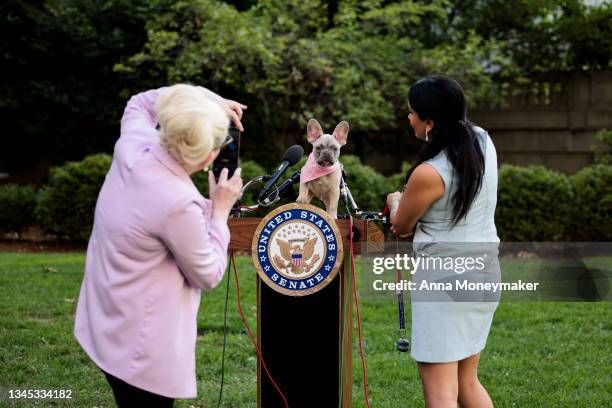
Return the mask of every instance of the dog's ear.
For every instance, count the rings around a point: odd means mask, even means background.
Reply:
[[[307,138],[310,143],[312,143],[317,140],[317,139],[323,135],[323,132],[321,127],[319,123],[316,119],[311,119],[308,121],[307,128]]]
[[[343,121],[338,124],[334,130],[333,135],[336,140],[342,145],[346,145],[347,138],[349,131],[349,126],[348,122],[344,121]]]

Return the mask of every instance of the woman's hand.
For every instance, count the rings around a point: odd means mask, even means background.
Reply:
[[[387,206],[389,209],[389,215],[390,221],[395,218],[393,213],[397,211],[402,195],[402,193],[396,191],[387,195]],[[397,230],[395,226],[396,225],[392,225],[390,229],[391,229],[392,233],[397,234]],[[405,238],[413,234],[413,230],[412,232],[405,234],[400,235],[401,238]]]
[[[248,108],[247,106],[235,101],[227,99],[223,99],[220,103],[225,112],[235,125],[240,131],[244,131],[243,125],[241,123],[241,119],[243,115],[243,110]]]
[[[243,125],[241,123],[241,119],[243,114],[243,110],[247,109],[247,106],[235,101],[228,99],[226,99],[215,93],[203,87],[199,87],[207,98],[219,104],[222,108],[226,114],[240,131],[244,131]]]
[[[212,216],[216,218],[227,219],[231,209],[238,198],[243,185],[241,177],[241,169],[237,168],[232,177],[228,180],[228,169],[224,168],[221,172],[217,183],[211,170],[208,173],[210,198],[213,203],[213,211]]]

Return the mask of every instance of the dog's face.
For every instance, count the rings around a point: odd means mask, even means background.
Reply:
[[[315,160],[318,165],[324,167],[328,167],[335,164],[340,154],[340,148],[346,144],[349,128],[348,122],[344,121],[340,122],[336,127],[332,135],[323,133],[322,129],[318,121],[314,119],[310,119],[307,125],[307,134],[308,140],[313,146],[313,151]]]

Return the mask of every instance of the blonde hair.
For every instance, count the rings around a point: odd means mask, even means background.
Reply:
[[[179,164],[197,165],[203,162],[215,148],[221,145],[228,132],[229,120],[220,105],[208,99],[201,90],[194,86],[183,84],[177,84],[166,89],[159,97],[155,107],[157,119],[160,125],[160,143]]]

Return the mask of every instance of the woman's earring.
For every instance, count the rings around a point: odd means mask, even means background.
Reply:
[[[204,169],[204,172],[208,172],[209,171],[209,167],[207,165]]]
[[[428,142],[429,142],[429,136],[428,131],[426,128],[425,137],[425,141]]]

